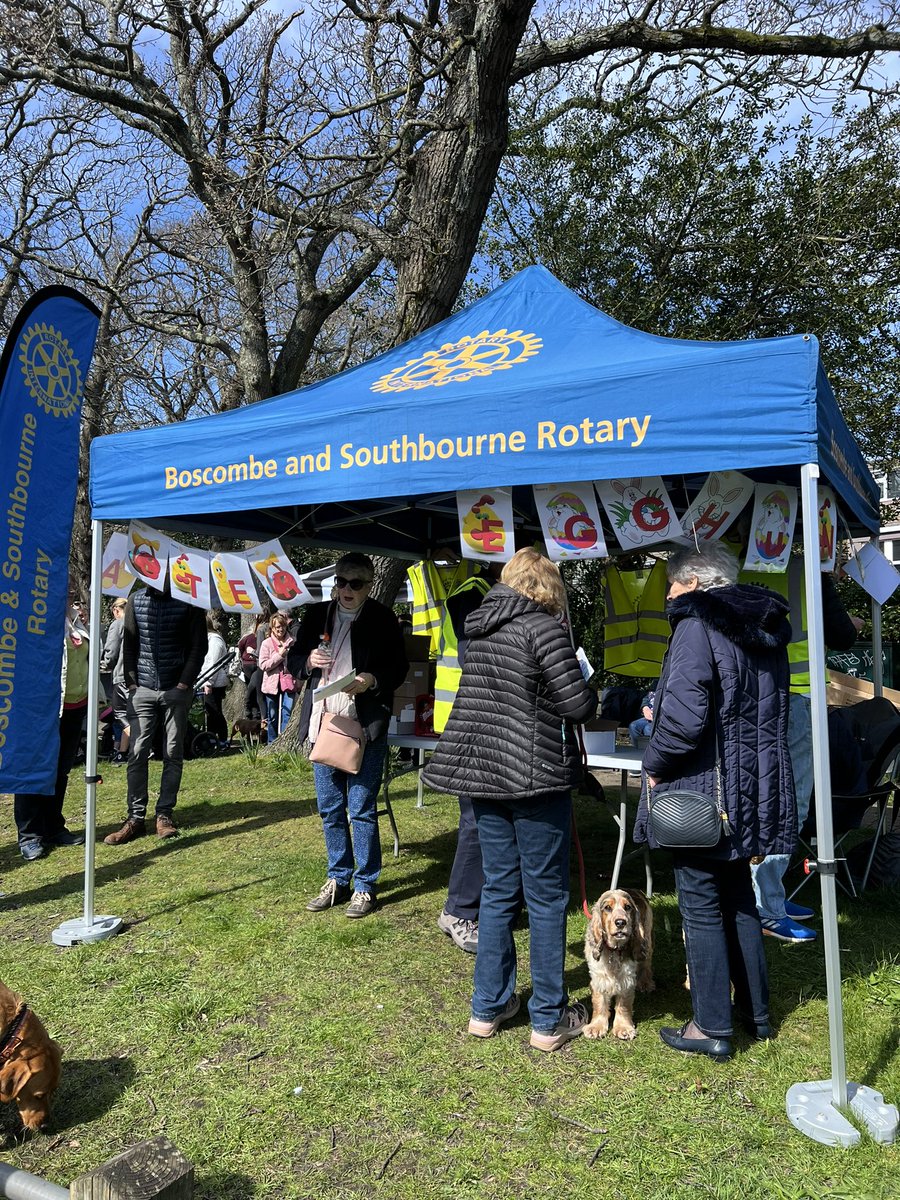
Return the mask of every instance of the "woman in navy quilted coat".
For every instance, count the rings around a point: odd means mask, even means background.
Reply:
[[[673,632],[660,677],[651,739],[643,760],[647,789],[690,789],[714,798],[717,793],[717,753],[720,761],[721,801],[729,822],[715,848],[672,851],[689,971],[693,1019],[680,1029],[660,1029],[662,1040],[674,1048],[726,1059],[731,1053],[733,986],[735,1009],[752,1037],[769,1037],[768,983],[761,927],[752,886],[750,861],[754,856],[791,853],[797,839],[794,794],[787,740],[789,673],[786,648],[791,635],[785,600],[765,587],[735,584],[738,563],[722,546],[679,550],[669,559],[668,613]],[[638,810],[634,841],[655,845],[648,821],[645,792]]]
[[[572,787],[581,775],[580,753],[573,723],[584,721],[596,711],[596,696],[585,684],[569,638],[560,621],[566,597],[557,567],[531,549],[522,549],[505,566],[499,582],[464,624],[468,642],[459,690],[443,734],[423,777],[436,790],[472,797],[482,854],[485,881],[479,911],[479,937],[469,1033],[488,1038],[519,1011],[513,926],[524,898],[528,906],[532,992],[528,1007],[532,1025],[531,1046],[551,1052],[580,1033],[589,1016],[583,1004],[569,1004],[564,981]]]

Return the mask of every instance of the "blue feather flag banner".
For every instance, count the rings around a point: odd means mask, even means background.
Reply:
[[[90,364],[99,322],[99,311],[76,291],[59,286],[40,290],[23,306],[9,334],[0,364],[0,676],[0,793],[53,794],[59,743],[60,682],[67,601],[68,563],[78,475],[79,431],[85,379]]]

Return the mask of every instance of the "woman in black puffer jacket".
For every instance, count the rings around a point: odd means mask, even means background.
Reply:
[[[669,560],[668,614],[673,631],[658,685],[651,740],[643,759],[647,787],[659,792],[686,789],[719,798],[729,820],[717,846],[709,849],[680,849],[672,852],[689,972],[694,1019],[680,1029],[661,1028],[662,1041],[677,1049],[725,1059],[731,1054],[732,986],[736,1011],[753,1037],[769,1037],[768,986],[762,932],[751,881],[750,859],[759,855],[791,853],[796,840],[794,789],[787,740],[789,681],[787,647],[791,634],[786,601],[766,587],[734,584],[739,564],[723,547],[678,550]],[[649,821],[645,793],[640,801],[634,839],[656,847]]]
[[[440,742],[423,777],[436,790],[472,797],[481,845],[485,880],[479,913],[479,938],[469,1033],[487,1038],[518,1011],[515,949],[512,932],[523,894],[528,907],[530,938],[532,1047],[552,1051],[580,1033],[588,1015],[582,1004],[569,1005],[563,977],[568,897],[571,788],[581,774],[581,759],[573,723],[593,716],[597,697],[586,686],[568,636],[559,620],[566,603],[558,568],[531,549],[523,549],[506,564],[500,581],[466,622],[467,649],[458,694]]]

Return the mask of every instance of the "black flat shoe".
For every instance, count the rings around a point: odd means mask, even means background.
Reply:
[[[85,836],[82,834],[77,834],[65,828],[54,835],[43,839],[48,844],[58,846],[80,846],[85,844]]]
[[[720,1061],[726,1060],[732,1056],[732,1046],[730,1040],[723,1038],[688,1038],[683,1035],[687,1024],[679,1029],[668,1027],[664,1027],[659,1030],[662,1041],[671,1048],[688,1053],[699,1053]]]

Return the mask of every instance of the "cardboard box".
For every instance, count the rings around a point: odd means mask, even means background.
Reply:
[[[618,726],[617,721],[600,718],[596,718],[584,724],[584,741],[587,754],[609,754],[614,752],[616,747],[616,733]]]
[[[407,659],[412,663],[428,662],[430,655],[431,637],[404,633],[404,643]]]

